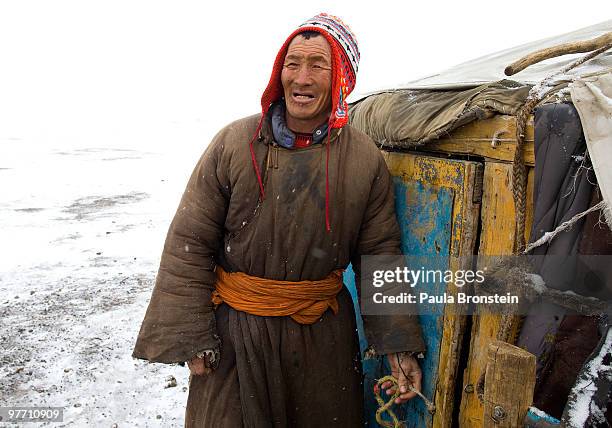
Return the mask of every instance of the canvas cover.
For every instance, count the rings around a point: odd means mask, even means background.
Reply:
[[[570,90],[574,104],[579,113],[589,153],[601,192],[606,205],[604,212],[606,221],[612,229],[612,72],[603,75],[577,79],[570,86]]]
[[[500,82],[487,84],[474,88],[461,91],[430,91],[402,90],[383,93],[371,96],[351,106],[349,113],[351,124],[366,133],[380,146],[388,148],[406,148],[422,144],[439,138],[460,126],[495,113],[514,115],[522,105],[531,87],[531,86],[505,80]]]
[[[410,82],[393,86],[394,89],[436,89],[441,90],[469,88],[508,78],[526,84],[532,84],[536,83],[585,54],[575,54],[552,58],[531,66],[520,72],[510,77],[505,76],[504,71],[505,67],[525,56],[538,50],[566,43],[593,39],[606,33],[612,31],[612,19],[601,23],[561,35],[525,44],[481,57],[455,66],[445,71]],[[567,73],[567,81],[574,77],[612,69],[612,51],[607,52]]]
[[[352,104],[349,112],[351,124],[366,133],[383,148],[406,148],[423,144],[439,138],[461,126],[494,113],[514,115],[525,101],[531,87],[585,54],[569,55],[550,59],[529,67],[506,80],[503,70],[506,66],[528,54],[545,48],[569,42],[593,39],[612,30],[612,19],[603,23],[562,35],[534,42],[486,56],[461,64],[439,74],[374,92],[360,98]],[[552,85],[557,93],[578,77],[598,75],[612,72],[612,52],[607,52],[556,78]],[[569,101],[567,90],[560,95],[544,102]]]

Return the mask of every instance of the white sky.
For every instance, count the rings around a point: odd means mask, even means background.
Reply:
[[[584,0],[579,2],[547,1],[405,1],[401,3],[378,1],[304,1],[297,3],[282,1],[245,2],[216,0],[205,2],[172,1],[0,0],[0,144],[19,142],[61,146],[67,145],[144,146],[205,144],[216,130],[230,121],[258,111],[260,95],[266,85],[276,52],[288,34],[305,19],[321,11],[338,15],[351,26],[359,41],[361,60],[356,93],[412,80],[488,53],[595,24],[612,17],[612,2]]]

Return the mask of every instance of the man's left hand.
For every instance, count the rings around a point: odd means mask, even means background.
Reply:
[[[395,400],[395,404],[401,404],[417,396],[417,394],[409,390],[408,386],[411,385],[420,392],[421,388],[422,373],[416,358],[408,353],[399,352],[401,353],[386,354],[391,369],[391,373],[398,381],[400,391],[400,395]],[[385,382],[380,386],[387,391],[387,395],[392,395],[396,392],[391,382]]]

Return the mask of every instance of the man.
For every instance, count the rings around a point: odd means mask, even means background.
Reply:
[[[342,283],[342,271],[351,261],[358,276],[362,254],[400,254],[400,234],[395,215],[392,183],[381,154],[369,137],[347,125],[346,97],[354,87],[359,57],[356,40],[347,26],[337,18],[322,13],[304,23],[288,38],[277,55],[270,82],[262,97],[262,114],[236,121],[217,134],[195,167],[168,233],[153,294],[135,348],[134,357],[165,363],[188,362],[191,374],[186,416],[186,427],[312,427],[335,426],[357,427],[363,425],[362,378],[352,299]],[[414,397],[407,384],[420,388],[421,374],[413,354],[425,351],[417,322],[411,317],[364,317],[369,344],[380,355],[386,354],[403,392],[397,400],[398,404]]]

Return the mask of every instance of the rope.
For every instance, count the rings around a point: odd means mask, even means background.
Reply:
[[[378,403],[379,407],[376,412],[376,421],[382,426],[389,428],[402,428],[403,426],[391,408],[395,400],[400,394],[399,385],[397,379],[391,375],[387,375],[378,380],[374,387],[374,392],[375,398]],[[424,402],[430,414],[434,414],[436,409],[434,403],[427,398],[418,390],[411,385],[408,385],[408,390],[417,394]],[[391,382],[395,392],[386,403],[380,395],[381,385],[387,382]],[[393,421],[393,423],[382,419],[382,414],[386,412]],[[399,367],[406,376],[400,363]]]
[[[388,428],[403,428],[399,420],[391,408],[395,400],[400,394],[399,387],[396,379],[392,376],[388,375],[383,377],[378,380],[374,387],[374,392],[375,398],[378,403],[379,407],[376,411],[376,420],[380,426]],[[395,388],[395,393],[391,396],[386,403],[381,397],[380,394],[381,385],[386,382],[391,382]],[[385,411],[394,422],[390,422],[382,419],[382,415]]]
[[[517,123],[516,130],[516,136],[517,142],[512,165],[512,188],[515,210],[515,231],[514,254],[524,253],[525,243],[526,203],[527,175],[527,169],[524,162],[523,155],[523,150],[527,120],[532,113],[533,109],[551,90],[544,90],[553,79],[559,75],[564,74],[570,70],[599,55],[612,47],[612,43],[609,43],[604,46],[586,55],[547,77],[531,88],[528,96],[524,104],[517,113],[516,118]]]
[[[523,157],[523,147],[527,120],[533,108],[539,100],[533,99],[527,101],[517,114],[517,121],[516,136],[517,142],[512,167],[512,188],[515,210],[515,235],[514,252],[520,252],[525,245],[526,202],[527,172]]]
[[[597,204],[591,207],[585,211],[577,214],[570,219],[562,223],[558,226],[551,232],[547,232],[541,237],[537,240],[526,247],[523,253],[525,254],[529,252],[535,248],[547,243],[551,242],[558,234],[572,227],[579,220],[592,212],[602,209],[604,209],[606,205],[605,201],[602,200]]]

